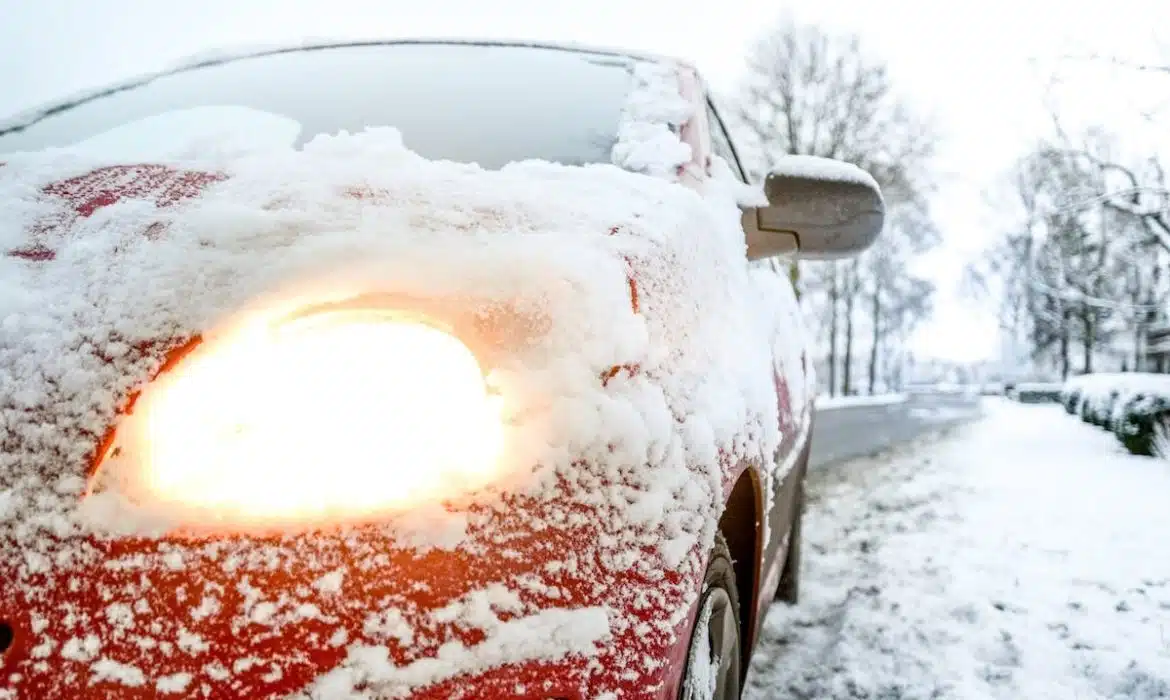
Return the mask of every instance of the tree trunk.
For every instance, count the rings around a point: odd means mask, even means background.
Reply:
[[[888,371],[888,385],[895,391],[901,391],[902,385],[902,376],[905,359],[902,351],[896,351],[897,353],[894,358]]]
[[[873,396],[876,387],[880,333],[881,295],[881,287],[875,282],[871,311],[872,315],[872,332],[868,371],[868,393]]]
[[[1144,368],[1142,358],[1142,346],[1145,345],[1145,314],[1138,314],[1137,321],[1134,325],[1134,372],[1141,372]]]
[[[829,395],[835,397],[837,385],[837,352],[838,330],[838,304],[840,292],[839,290],[838,271],[836,263],[830,263],[830,286],[829,293],[830,315],[829,353],[828,360],[828,373]]]
[[[855,263],[851,267],[847,278],[849,282],[845,287],[845,345],[843,361],[843,371],[842,394],[846,396],[852,395],[853,389],[851,384],[853,356],[852,352],[854,332],[854,316],[856,277]]]
[[[1133,354],[1132,359],[1133,367],[1133,371],[1139,372],[1143,369],[1141,360],[1143,340],[1143,319],[1138,314],[1133,331]]]
[[[1082,324],[1083,328],[1082,343],[1082,359],[1083,373],[1091,373],[1093,370],[1093,347],[1095,343],[1095,324],[1092,315],[1092,311],[1087,309],[1082,312]]]
[[[1142,355],[1145,321],[1148,313],[1140,310],[1134,314],[1133,335],[1133,347],[1132,364],[1134,372],[1141,372],[1143,368]],[[1131,300],[1135,306],[1140,306],[1145,300],[1143,283],[1140,266],[1135,271],[1136,282]]]
[[[1060,353],[1062,380],[1067,379],[1070,373],[1070,332],[1069,328],[1071,317],[1071,313],[1065,309],[1061,315],[1062,321],[1060,334]]]

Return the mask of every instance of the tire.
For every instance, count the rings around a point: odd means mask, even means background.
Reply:
[[[686,665],[680,688],[679,700],[740,700],[743,680],[742,633],[740,627],[740,612],[734,568],[728,547],[722,534],[717,534],[708,562],[699,603],[699,613],[692,628]],[[709,690],[711,682],[715,684],[714,692]]]
[[[802,482],[796,499],[794,516],[790,527],[789,546],[781,576],[776,592],[775,599],[794,606],[799,600],[799,588],[801,573],[802,551],[802,524],[805,507],[805,496]]]

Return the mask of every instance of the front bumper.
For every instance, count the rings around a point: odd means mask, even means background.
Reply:
[[[643,548],[631,552],[629,532],[620,537],[595,514],[549,502],[513,503],[472,514],[466,537],[453,549],[419,550],[395,545],[384,527],[372,525],[340,532],[258,539],[86,541],[63,547],[17,580],[0,581],[0,618],[14,627],[14,643],[0,658],[0,698],[26,700],[185,697],[269,699],[295,697],[322,699],[359,697],[470,698],[527,697],[593,698],[611,691],[624,698],[663,697],[675,692],[698,577],[661,565],[651,532],[638,537]],[[696,551],[681,570],[701,570]]]

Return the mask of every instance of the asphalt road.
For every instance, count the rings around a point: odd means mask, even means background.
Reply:
[[[909,395],[905,402],[883,405],[843,407],[818,410],[814,428],[810,469],[823,468],[850,459],[871,455],[958,423],[978,417],[981,411],[979,398],[955,393],[915,393]]]

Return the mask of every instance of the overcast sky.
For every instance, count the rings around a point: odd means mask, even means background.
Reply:
[[[1005,220],[1005,213],[988,206],[987,190],[1030,140],[1048,128],[1044,99],[1055,100],[1073,124],[1104,123],[1131,135],[1151,127],[1135,117],[1144,83],[1152,78],[1074,58],[1097,53],[1146,61],[1153,53],[1154,31],[1170,26],[1170,3],[1165,0],[984,0],[968,3],[941,0],[795,0],[785,3],[763,0],[723,0],[713,3],[654,0],[261,0],[202,0],[192,3],[145,0],[0,0],[0,114],[7,114],[80,89],[160,67],[210,47],[278,43],[305,37],[478,36],[569,40],[673,54],[693,60],[717,89],[730,91],[736,84],[748,45],[786,10],[799,19],[859,33],[870,51],[888,62],[897,85],[921,110],[937,117],[946,137],[938,165],[947,176],[935,204],[946,242],[922,264],[941,286],[936,317],[918,333],[914,345],[920,353],[964,360],[994,357],[998,350],[998,334],[990,312],[960,298],[957,286],[964,262],[986,246]]]

